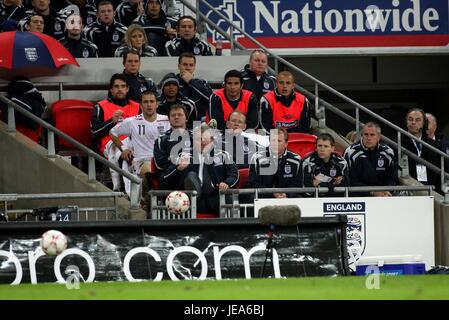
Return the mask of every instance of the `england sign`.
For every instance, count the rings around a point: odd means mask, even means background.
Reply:
[[[433,197],[427,196],[418,196],[414,197],[367,197],[335,198],[306,198],[284,199],[259,199],[255,201],[255,213],[264,206],[275,205],[297,204],[300,208],[302,217],[328,217],[338,215],[346,215],[348,220],[346,232],[347,240],[348,262],[351,269],[355,269],[355,262],[362,257],[375,256],[421,256],[428,270],[435,265],[434,213],[433,206]]]

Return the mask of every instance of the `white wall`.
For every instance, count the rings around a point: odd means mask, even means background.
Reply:
[[[90,90],[89,85],[98,84],[102,83],[107,84],[111,76],[115,73],[121,73],[123,70],[122,58],[101,58],[95,59],[91,58],[89,59],[76,59],[81,67],[71,66],[65,66],[56,72],[54,76],[36,77],[32,77],[32,74],[29,75],[34,83],[48,83],[52,84],[61,82],[65,83],[80,84],[85,84],[86,88],[82,91],[64,91],[62,99],[73,98],[77,98],[94,101],[104,99],[108,90]],[[226,72],[232,69],[236,69],[240,70],[249,60],[249,55],[245,54],[239,55],[214,57],[216,56],[197,56],[197,63],[195,75],[200,78],[204,78],[211,82],[217,82],[221,83]],[[178,73],[178,57],[146,57],[142,59],[140,72],[146,77],[150,77],[158,84],[164,75],[170,72]],[[42,91],[44,97],[48,103],[59,99],[58,91]],[[9,75],[4,72],[0,74],[0,86],[7,84]]]

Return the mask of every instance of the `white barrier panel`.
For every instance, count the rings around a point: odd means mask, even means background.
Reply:
[[[302,217],[319,217],[340,214],[344,214],[348,216],[347,235],[349,262],[351,269],[355,269],[354,263],[362,256],[421,255],[426,265],[426,270],[430,269],[435,263],[434,234],[434,218],[433,197],[427,196],[418,196],[414,197],[377,197],[331,198],[255,199],[255,214],[257,218],[260,208],[269,205],[289,205],[296,204],[300,207]]]

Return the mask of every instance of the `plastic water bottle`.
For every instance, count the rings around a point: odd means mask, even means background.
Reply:
[[[216,45],[215,56],[221,56],[222,54],[222,41],[223,40],[220,39],[216,40]]]

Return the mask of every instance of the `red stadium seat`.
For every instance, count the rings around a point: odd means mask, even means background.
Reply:
[[[72,106],[91,106],[95,105],[90,101],[77,99],[63,99],[58,101],[57,101],[52,104],[52,112],[56,111],[55,110],[54,108],[58,109],[59,108],[69,107]]]
[[[302,158],[305,158],[312,154],[314,151],[309,151],[311,152],[307,152]]]
[[[219,218],[219,215],[218,214],[210,213],[197,213],[197,218],[200,219],[218,218]]]
[[[33,130],[23,126],[16,124],[16,129],[24,135],[26,136],[35,142],[38,143],[41,135],[42,128],[40,125],[37,129]],[[2,110],[0,110],[0,121],[2,118]]]
[[[23,126],[19,125],[17,125],[16,129],[24,135],[31,139],[32,140],[37,143],[39,143],[39,139],[41,135],[42,128],[40,125],[37,129],[33,130]]]
[[[73,99],[68,99],[64,100],[60,100],[52,104],[52,115],[55,125],[55,127],[73,138],[82,144],[90,148],[92,146],[91,125],[91,120],[93,107],[93,103],[89,101]],[[58,150],[77,150],[69,142],[59,137],[58,144]]]
[[[245,188],[247,182],[249,177],[249,168],[243,168],[238,170],[239,172],[239,180],[237,186],[238,189]]]
[[[341,152],[337,150],[333,151],[338,155],[342,157],[343,157],[344,153]],[[307,157],[312,154],[315,150],[313,150],[311,151],[306,153],[303,158]]]
[[[300,155],[302,159],[303,158],[308,154],[313,151],[315,151],[316,145],[316,141],[317,137],[314,135],[307,134],[303,133],[289,133],[288,144],[288,150],[289,150]]]

